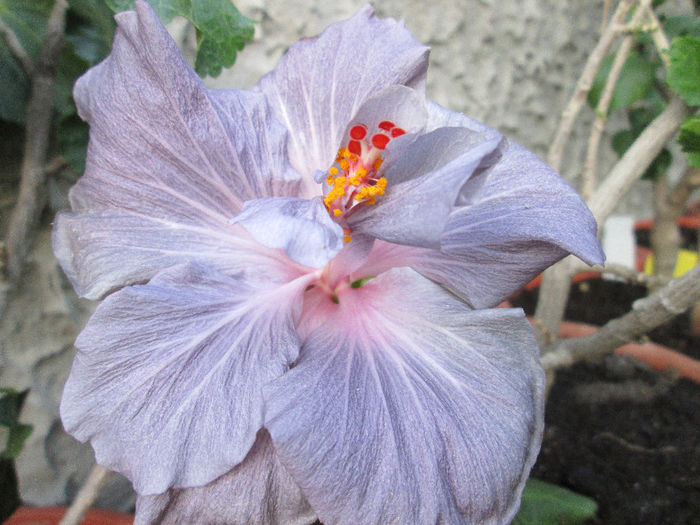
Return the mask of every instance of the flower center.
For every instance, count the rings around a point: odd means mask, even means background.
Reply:
[[[361,123],[351,127],[350,138],[346,146],[340,148],[334,164],[328,169],[325,181],[328,187],[324,200],[325,205],[332,217],[340,222],[348,211],[360,205],[374,205],[377,197],[385,193],[387,182],[386,177],[380,177],[378,172],[382,162],[381,151],[385,149],[391,139],[407,133],[403,129],[388,121],[381,121],[372,135],[368,134],[368,127]],[[351,242],[351,231],[345,227],[345,242]]]

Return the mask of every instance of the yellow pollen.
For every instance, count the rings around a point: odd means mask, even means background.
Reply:
[[[348,170],[349,167],[349,163],[346,159],[342,159],[339,161],[339,165],[342,170]]]
[[[330,176],[326,177],[326,182],[329,186],[332,185],[333,185],[334,179],[333,177],[329,175]]]
[[[366,176],[367,175],[367,171],[364,167],[360,167],[356,170],[355,174],[359,177],[361,178]]]
[[[324,203],[328,206],[335,200],[345,195],[345,187],[347,184],[345,177],[340,176],[335,178],[332,182],[333,188],[329,192],[324,199]]]
[[[349,235],[344,237],[344,241],[345,243],[349,243],[351,240],[351,235],[350,237]]]
[[[368,205],[372,205],[376,204],[376,197],[372,196],[367,202]]]
[[[377,187],[382,188],[380,189],[385,190],[387,185],[387,180],[385,177],[381,177],[381,178],[377,180]]]
[[[353,162],[356,162],[358,160],[358,156],[356,154],[350,153],[350,155],[348,157],[349,160]]]
[[[338,169],[335,167],[333,166],[329,168],[328,173],[331,175],[337,175],[338,173]]]
[[[334,216],[338,217],[339,216],[343,213],[342,212],[340,209],[336,208],[334,209],[333,210]]]
[[[381,158],[377,158],[374,162],[373,164],[373,168],[376,172],[379,169],[382,164],[383,160]]]
[[[359,186],[361,182],[360,177],[357,173],[348,179],[350,183],[351,184],[355,186]]]

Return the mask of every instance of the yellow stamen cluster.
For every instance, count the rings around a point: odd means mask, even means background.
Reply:
[[[376,181],[376,185],[372,186],[367,186],[361,187],[355,196],[355,200],[359,201],[363,201],[370,198],[370,202],[368,204],[374,204],[376,201],[375,197],[378,196],[384,195],[386,189],[387,181],[386,177],[381,177]],[[371,202],[372,200],[375,202]]]
[[[334,166],[329,167],[325,181],[330,188],[323,200],[327,208],[334,218],[340,218],[344,212],[358,204],[363,203],[367,205],[376,204],[378,196],[384,195],[387,187],[387,179],[383,177],[377,178],[377,171],[383,162],[377,151],[368,158],[363,153],[362,159],[347,148],[341,148],[338,152]],[[350,229],[344,228],[344,242],[349,243],[352,237]]]

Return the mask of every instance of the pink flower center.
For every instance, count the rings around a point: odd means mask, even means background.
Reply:
[[[382,163],[381,153],[392,139],[406,133],[403,129],[388,121],[381,121],[373,134],[369,135],[367,125],[360,123],[350,129],[350,138],[346,146],[340,148],[334,164],[327,171],[326,183],[329,188],[324,198],[324,204],[333,218],[340,222],[348,211],[360,205],[372,205],[376,203],[376,198],[385,194],[387,180],[378,173]],[[345,242],[351,242],[351,231],[345,227]]]

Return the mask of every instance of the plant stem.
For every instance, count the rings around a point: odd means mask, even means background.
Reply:
[[[608,112],[616,84],[634,43],[634,37],[626,36],[619,48],[612,65],[604,88],[601,93],[595,112],[596,116],[592,125],[582,176],[581,193],[585,200],[590,199],[595,189],[595,176],[600,140],[606,124]]]
[[[630,312],[607,323],[594,333],[586,337],[563,340],[551,346],[541,359],[543,367],[548,371],[569,366],[580,360],[589,360],[599,358],[613,351],[624,344],[644,334],[684,312],[700,300],[700,264],[680,277],[672,280],[666,286],[654,293],[635,302]]]
[[[597,221],[599,226],[603,224],[620,199],[641,176],[666,143],[675,133],[684,119],[689,113],[689,108],[675,95],[661,114],[649,124],[616,164],[594,194],[589,203],[589,207]],[[544,333],[557,333],[568,299],[570,280],[578,266],[570,255],[544,272],[539,298],[535,314],[536,326],[541,326],[545,329],[538,331],[538,341],[542,347],[546,342]]]
[[[0,18],[0,35],[7,45],[10,52],[17,61],[28,79],[32,78],[34,67],[33,61],[22,45],[18,38],[12,29]]]
[[[64,516],[59,523],[59,525],[79,525],[85,514],[99,494],[111,476],[112,472],[100,465],[95,465],[92,470],[87,479]]]
[[[547,160],[551,167],[559,171],[564,150],[577,116],[585,101],[596,74],[617,33],[617,28],[624,20],[634,0],[621,0],[613,16],[587,60],[572,97],[561,115],[560,123],[548,153]]]
[[[27,108],[25,148],[21,170],[21,179],[18,199],[11,216],[5,246],[7,261],[6,269],[8,278],[11,283],[17,282],[22,272],[24,261],[30,245],[29,235],[43,207],[44,199],[45,172],[44,165],[47,153],[53,112],[54,85],[58,61],[62,47],[65,22],[65,13],[68,6],[66,0],[55,0],[47,25],[46,35],[36,63],[31,81],[31,93]]]

